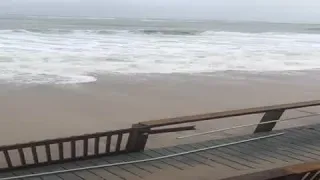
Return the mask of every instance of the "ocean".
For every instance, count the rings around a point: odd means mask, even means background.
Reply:
[[[58,84],[68,84],[92,82],[97,80],[95,74],[136,74],[207,73],[212,73],[224,71],[240,71],[257,73],[274,72],[278,73],[292,71],[320,69],[320,24],[297,24],[283,23],[218,21],[147,19],[88,18],[54,17],[0,17],[0,81],[17,83]]]

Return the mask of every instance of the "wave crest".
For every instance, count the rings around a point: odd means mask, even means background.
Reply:
[[[0,30],[0,32],[9,33],[24,33],[31,34],[29,33],[44,34],[72,34],[76,33],[93,34],[107,35],[110,34],[121,34],[125,33],[149,35],[178,35],[182,36],[185,35],[202,35],[200,34],[206,31],[186,30],[168,30],[164,29],[162,30],[154,29],[150,29],[130,30],[115,30],[111,29],[97,30],[78,30],[58,29],[15,29],[13,30]]]
[[[154,29],[156,30],[150,29],[142,29],[144,30],[140,30],[137,32],[144,34],[148,34],[152,35],[155,34],[172,35],[196,35],[200,33],[201,33],[201,32],[193,30],[158,30]]]

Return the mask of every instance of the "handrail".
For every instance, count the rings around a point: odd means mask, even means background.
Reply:
[[[172,125],[186,123],[203,121],[208,120],[224,118],[238,116],[246,115],[263,113],[266,112],[278,110],[283,110],[294,109],[313,106],[320,106],[320,100],[316,100],[312,101],[309,101],[293,103],[276,105],[251,108],[235,110],[231,110],[227,111],[211,113],[196,115],[187,116],[172,118],[155,120],[140,122],[139,124],[150,127],[150,128],[154,127],[158,127]]]
[[[310,114],[312,115],[300,116],[291,118],[281,119],[283,120],[278,120],[263,122],[247,124],[235,126],[229,127],[227,128],[217,129],[209,131],[196,133],[182,136],[177,137],[176,139],[181,139],[188,138],[192,137],[205,135],[222,132],[230,130],[242,128],[254,126],[268,124],[272,123],[285,122],[291,121],[303,118],[306,118],[320,116],[320,114]]]
[[[128,135],[132,132],[132,128],[127,129],[122,129],[113,131],[101,132],[90,134],[86,134],[78,136],[74,136],[63,138],[52,139],[33,142],[10,145],[0,146],[0,155],[3,154],[7,166],[0,167],[0,171],[4,171],[23,168],[30,167],[40,166],[71,161],[96,157],[105,155],[120,154],[128,151],[122,146],[123,142],[126,143],[123,139],[123,135]],[[33,160],[27,162],[26,156],[28,152]],[[112,136],[114,140],[115,148],[111,148],[112,142]],[[89,146],[93,146],[93,151],[89,153]],[[14,165],[13,160],[17,158],[20,159]],[[55,153],[57,153],[58,158],[53,158]],[[41,156],[41,149],[45,156],[46,157]],[[93,141],[92,144],[88,144],[90,139]],[[71,148],[64,148],[65,145]],[[69,155],[66,155],[65,152],[68,152]],[[103,149],[99,148],[104,145]],[[76,145],[78,141],[80,144]]]
[[[126,129],[122,129],[104,132],[99,132],[90,134],[86,134],[75,136],[65,137],[61,138],[51,139],[44,140],[31,142],[8,145],[0,146],[0,151],[5,150],[10,150],[18,148],[23,148],[30,147],[31,143],[34,146],[39,146],[48,144],[52,144],[62,142],[75,141],[79,140],[95,138],[96,137],[107,136],[120,133],[130,133],[131,129],[132,128],[128,128]]]

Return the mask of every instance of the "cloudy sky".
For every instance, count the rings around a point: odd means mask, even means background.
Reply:
[[[121,17],[148,18],[203,19],[228,20],[254,20],[263,21],[286,22],[297,22],[320,23],[320,0],[0,0],[0,14],[17,14],[34,15],[57,16],[82,16],[105,17]]]

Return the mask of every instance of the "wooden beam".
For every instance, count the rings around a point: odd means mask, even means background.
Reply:
[[[26,161],[23,149],[21,148],[19,148],[18,151],[20,157],[20,161],[22,166],[26,165]]]
[[[150,131],[150,128],[146,126],[139,124],[133,124],[132,127],[131,131],[128,138],[126,146],[126,151],[129,152],[138,152],[144,150],[145,147],[147,142],[148,137],[148,133],[145,133]]]
[[[6,150],[4,150],[3,153],[5,157],[8,168],[12,168],[13,167],[11,159],[8,151]]]
[[[39,162],[37,151],[36,146],[32,146],[31,148],[32,152],[32,156],[35,164],[38,164]]]
[[[211,113],[197,115],[187,116],[172,118],[165,119],[155,120],[140,122],[139,124],[149,127],[149,128],[156,127],[172,125],[184,123],[196,122],[215,119],[223,118],[246,115],[263,113],[265,112],[277,110],[284,110],[300,108],[314,106],[320,106],[320,100],[314,100],[316,101],[311,101],[294,103],[277,105],[252,108],[235,110]]]
[[[76,141],[72,140],[74,141],[69,142],[71,143],[71,158],[74,159],[76,158]]]
[[[84,157],[88,156],[88,139],[84,139],[83,142],[83,155]]]
[[[307,172],[311,171],[320,170],[320,161],[317,162],[305,163],[304,163],[296,165],[290,166],[284,168],[282,169],[286,170],[286,172],[298,174]]]
[[[193,125],[194,126],[188,126],[180,127],[170,128],[160,129],[150,130],[146,132],[149,134],[155,134],[166,133],[175,132],[184,131],[191,130],[195,130],[195,126]]]
[[[261,123],[265,123],[271,121],[279,120],[284,112],[286,110],[284,110],[280,109],[282,110],[276,110],[270,111],[265,113],[260,122]],[[259,124],[255,130],[254,133],[267,132],[272,131],[272,130],[275,126],[277,122],[270,122],[272,123],[263,124]]]
[[[98,137],[97,136],[94,140],[94,154],[97,155],[99,154],[99,146],[100,138]]]
[[[116,148],[116,152],[119,152],[121,148],[121,145],[123,134],[119,133],[121,134],[118,134],[117,139]]]
[[[64,152],[63,143],[61,142],[59,143],[58,144],[59,156],[59,160],[63,160],[64,158]]]
[[[111,139],[112,136],[110,135],[108,136],[107,137],[106,142],[105,153],[110,153]]]
[[[53,161],[52,160],[51,152],[50,145],[50,144],[46,144],[45,147],[47,160],[49,162]]]

